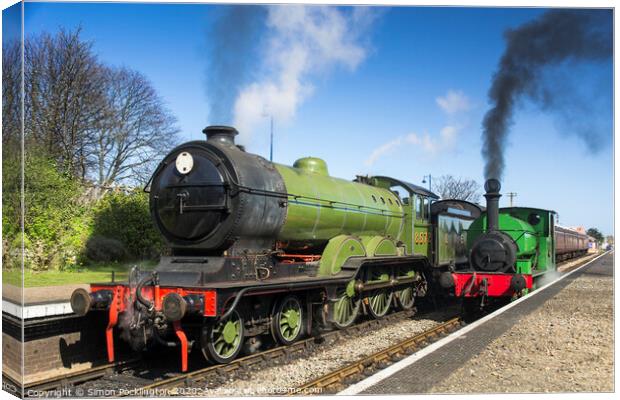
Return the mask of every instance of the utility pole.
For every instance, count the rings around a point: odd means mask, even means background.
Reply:
[[[510,192],[506,194],[508,195],[506,196],[508,196],[510,200],[509,199],[510,203],[510,207],[513,207],[513,201],[514,197],[518,196],[516,195],[518,194],[514,192]]]
[[[270,160],[272,163],[273,159],[273,115],[271,115],[270,118]]]

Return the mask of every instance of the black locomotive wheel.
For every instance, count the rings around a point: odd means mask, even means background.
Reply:
[[[221,364],[229,363],[237,357],[242,348],[244,335],[244,322],[241,316],[237,311],[233,311],[231,315],[225,320],[210,324],[204,327],[201,337],[201,346],[204,356],[209,360]]]
[[[289,345],[300,339],[303,335],[304,331],[305,316],[304,316],[302,303],[297,296],[286,296],[276,304],[274,312],[272,317],[271,330],[273,337],[280,343],[284,345]]]

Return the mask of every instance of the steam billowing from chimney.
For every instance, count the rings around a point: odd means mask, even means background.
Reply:
[[[483,143],[482,154],[485,160],[485,178],[501,179],[504,167],[504,156],[503,151],[516,102],[523,96],[527,96],[547,110],[565,105],[567,99],[557,100],[560,94],[564,97],[566,88],[561,84],[546,82],[543,75],[545,67],[565,62],[604,61],[611,59],[613,45],[612,40],[612,10],[576,10],[552,10],[545,13],[535,20],[505,33],[507,47],[501,59],[488,94],[492,106],[485,116],[483,122]],[[591,129],[583,129],[579,135],[591,149],[596,148],[596,135],[592,136]],[[580,118],[591,121],[595,118],[591,115],[577,116],[573,114],[571,118]]]
[[[260,43],[258,39],[260,30],[265,22],[267,11],[266,7],[255,5],[239,5],[221,7],[222,12],[215,21],[208,33],[213,44],[209,52],[209,68],[207,78],[207,92],[210,108],[209,119],[214,123],[232,124],[232,112],[234,108],[234,102],[239,92],[240,87],[253,77],[249,76],[252,63],[256,64],[257,52]]]
[[[234,125],[240,130],[240,142],[247,142],[253,130],[272,117],[280,127],[293,119],[298,108],[315,91],[314,79],[324,76],[336,67],[344,67],[352,71],[366,58],[369,51],[369,34],[374,22],[383,13],[379,8],[290,5],[240,5],[218,7],[218,13],[209,32],[209,42],[214,43],[209,50],[209,61],[207,81],[211,123]]]

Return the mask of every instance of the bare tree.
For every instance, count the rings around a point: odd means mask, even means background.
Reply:
[[[90,166],[87,150],[92,142],[94,129],[104,116],[103,112],[105,105],[103,68],[92,52],[92,44],[81,40],[79,29],[73,32],[60,31],[55,36],[45,33],[27,40],[24,47],[25,79],[25,132],[28,145],[39,147],[49,155],[55,158],[70,171],[82,179],[86,178]]]
[[[178,130],[175,126],[176,120],[168,111],[150,83],[141,73],[124,68],[108,69],[106,73],[106,116],[98,128],[94,148],[95,161],[97,168],[96,181],[101,185],[130,181],[134,183],[145,182],[159,158],[174,144]]]
[[[21,132],[21,48],[18,41],[8,42],[3,44],[2,55],[2,146],[5,151],[4,156],[10,155],[17,156],[16,149],[19,147]]]
[[[479,192],[481,187],[475,180],[460,178],[462,177],[457,178],[451,175],[443,175],[437,179],[435,187],[436,190],[443,199],[456,199],[469,201],[475,203],[479,202],[480,198]]]
[[[82,181],[94,181],[102,185],[131,184],[145,181],[154,167],[153,163],[175,143],[177,131],[176,121],[151,84],[142,74],[127,68],[112,68],[99,61],[92,50],[92,44],[81,39],[79,29],[72,31],[61,30],[53,35],[45,33],[30,38],[24,43],[25,121],[25,138],[28,149],[53,159],[63,168]],[[21,105],[19,95],[21,84],[20,68],[21,51],[17,42],[6,47],[7,51],[3,53],[3,81],[7,83],[7,92],[3,91],[3,116],[10,125],[11,134],[3,135],[3,145],[9,138],[19,136],[19,109]]]

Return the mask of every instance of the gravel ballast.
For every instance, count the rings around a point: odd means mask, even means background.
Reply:
[[[614,390],[613,361],[613,279],[612,274],[613,260],[601,267],[591,268],[577,278],[556,295],[492,342],[485,351],[472,358],[448,377],[432,388],[429,392],[436,393],[572,392],[609,392]]]
[[[283,361],[281,365],[274,366],[252,373],[241,379],[236,379],[218,387],[206,390],[206,395],[216,396],[280,395],[285,394],[306,382],[310,381],[337,369],[399,342],[405,338],[412,337],[439,324],[449,316],[445,313],[433,313],[423,317],[409,318],[381,328],[363,335],[355,335],[344,337],[333,344],[325,344],[314,354],[289,361]]]

